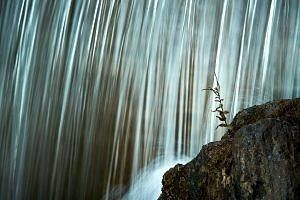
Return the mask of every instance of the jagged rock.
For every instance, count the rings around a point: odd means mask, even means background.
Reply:
[[[236,116],[231,124],[231,130],[226,133],[220,141],[214,142],[204,145],[197,157],[185,165],[177,165],[164,174],[162,184],[163,182],[162,195],[158,198],[162,200],[181,199],[300,199],[300,193],[300,99],[291,99],[272,102],[242,110]]]

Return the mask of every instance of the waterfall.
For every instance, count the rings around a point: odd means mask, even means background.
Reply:
[[[148,175],[152,172],[143,169],[167,169],[163,163],[167,163],[169,167],[184,157],[194,157],[204,144],[220,138],[224,132],[221,128],[216,131],[217,119],[211,110],[216,107],[211,93],[201,90],[216,85],[214,71],[219,78],[225,108],[230,111],[230,119],[242,108],[276,99],[300,97],[300,2],[296,0],[162,0],[8,0],[0,2],[0,193],[0,199],[115,199],[133,194],[136,177],[140,173]],[[149,184],[160,184],[160,179]]]

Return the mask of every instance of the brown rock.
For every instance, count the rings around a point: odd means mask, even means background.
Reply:
[[[166,172],[163,178],[163,184],[162,193],[159,199],[269,199],[296,199],[300,198],[300,171],[299,167],[300,161],[300,99],[291,99],[271,102],[258,106],[245,109],[238,113],[231,124],[231,128],[220,141],[214,142],[204,145],[197,157],[185,165],[177,165]]]

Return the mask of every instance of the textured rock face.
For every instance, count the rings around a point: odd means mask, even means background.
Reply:
[[[284,100],[272,102],[246,109],[238,113],[231,124],[231,130],[226,133],[220,141],[214,142],[204,145],[197,157],[185,165],[177,165],[164,174],[162,193],[159,199],[300,199],[300,99],[294,99],[292,100]]]
[[[299,127],[300,121],[284,118],[270,118],[266,119],[260,120],[253,124],[244,127],[237,131],[235,135],[233,150],[234,164],[232,167],[233,185],[233,193],[236,199],[263,199],[294,199],[296,197],[300,198],[299,191],[300,191],[299,184],[299,166],[300,162],[299,157],[299,152],[300,138],[300,134]]]

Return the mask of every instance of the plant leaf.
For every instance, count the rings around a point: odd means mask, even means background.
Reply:
[[[220,124],[215,128],[217,129],[219,127],[228,127],[228,125],[226,124]]]
[[[223,111],[219,113],[221,117],[226,119],[226,117]]]
[[[221,116],[215,116],[221,121],[226,121],[226,118],[222,117],[223,116],[219,117]]]

